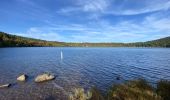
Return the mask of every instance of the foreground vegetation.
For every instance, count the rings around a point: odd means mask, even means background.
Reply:
[[[109,89],[107,94],[106,95],[102,95],[96,88],[94,88],[91,90],[86,92],[82,89],[79,88],[74,90],[73,92],[74,93],[70,95],[69,99],[72,100],[170,100],[170,81],[164,80],[162,80],[158,82],[156,87],[152,87],[147,81],[143,79],[139,79],[139,80],[128,81],[128,82],[121,84],[114,85]]]
[[[50,41],[41,40],[37,39],[29,38],[13,35],[8,34],[3,32],[0,32],[0,47],[170,47],[170,37],[168,37],[156,40],[144,42],[130,43],[68,43],[64,42]]]

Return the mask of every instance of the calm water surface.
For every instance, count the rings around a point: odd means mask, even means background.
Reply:
[[[141,77],[146,79],[153,84],[160,79],[166,79],[170,80],[170,49],[164,48],[54,48],[46,47],[44,48],[0,48],[0,84],[11,83],[13,84],[11,88],[5,89],[0,89],[0,98],[3,100],[15,100],[19,99],[28,100],[51,100],[56,99],[65,100],[70,91],[74,88],[78,87],[82,87],[88,89],[93,86],[95,86],[104,91],[108,88],[114,83],[118,83],[123,81],[132,79],[141,78]],[[38,84],[34,82],[34,78],[39,74],[45,72],[49,72],[53,73],[58,77],[53,81]],[[24,83],[16,81],[17,76],[23,73],[29,75],[28,81]],[[63,53],[63,60],[60,59],[60,54],[61,50]],[[120,81],[115,80],[117,76],[121,77]]]

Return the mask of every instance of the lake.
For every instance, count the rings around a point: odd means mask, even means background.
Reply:
[[[95,86],[99,89],[105,92],[113,83],[120,83],[124,81],[134,79],[141,78],[145,78],[149,82],[154,85],[158,80],[162,79],[166,79],[170,80],[170,48],[89,48],[55,47],[33,47],[31,48],[0,48],[0,84],[12,83],[13,84],[10,88],[4,89],[0,89],[0,98],[3,100],[15,100],[19,99],[30,100],[30,99],[35,100],[49,100],[56,99],[64,100],[71,90],[78,87],[82,87],[86,89]],[[56,79],[52,81],[41,83],[35,83],[34,78],[39,74],[44,72],[48,72],[52,73],[56,75]],[[29,77],[27,82],[17,82],[16,78],[23,73],[27,74]],[[63,53],[63,60],[60,56],[61,50]],[[120,80],[116,80],[116,77],[120,77]]]

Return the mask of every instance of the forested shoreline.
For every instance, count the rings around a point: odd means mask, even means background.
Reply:
[[[24,37],[8,34],[9,33],[0,32],[0,47],[170,47],[170,37],[160,38],[162,39],[155,40],[144,42],[128,43],[75,43],[71,42],[73,43],[66,42],[50,41],[43,40],[31,38]]]

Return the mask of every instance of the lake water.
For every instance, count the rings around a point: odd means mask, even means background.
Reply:
[[[38,47],[35,48],[0,48],[0,84],[10,83],[14,84],[10,88],[4,89],[0,89],[0,98],[3,100],[15,100],[19,99],[28,100],[32,99],[33,100],[51,100],[56,99],[64,100],[72,89],[78,87],[82,87],[86,89],[95,86],[104,92],[108,88],[114,83],[121,83],[122,81],[139,78],[144,78],[148,80],[152,84],[156,83],[160,79],[166,79],[170,80],[170,49],[166,48],[66,48],[44,47],[45,48]],[[34,83],[34,78],[39,74],[44,72],[50,72],[56,75],[56,79],[55,80],[43,83]],[[18,75],[23,73],[28,74],[29,78],[27,82],[17,82],[16,79]],[[63,59],[61,60],[60,56],[61,50],[63,53]],[[121,80],[116,80],[117,75],[121,77]]]

